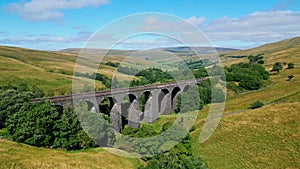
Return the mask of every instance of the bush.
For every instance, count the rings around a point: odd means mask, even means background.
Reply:
[[[64,111],[58,109],[52,106],[49,101],[46,101],[35,104],[28,102],[23,103],[22,107],[16,112],[12,114],[7,118],[6,122],[6,126],[7,132],[13,140],[24,143],[32,145],[37,146],[60,148],[68,150],[74,150],[83,148],[92,147],[96,146],[83,130],[77,118],[76,112],[70,106],[64,109]]]
[[[281,62],[276,62],[273,66],[272,71],[277,71],[278,74],[279,72],[282,68],[282,66]]]
[[[289,75],[288,77],[288,81],[291,81],[294,77],[294,75]]]
[[[54,125],[54,130],[53,135],[54,133],[55,139],[53,145],[53,147],[57,147],[69,150],[79,149],[81,144],[77,137],[77,133],[82,129],[78,120],[77,121],[77,117],[76,113],[70,105],[63,110],[63,114],[61,115],[60,119],[57,120]]]
[[[245,89],[250,90],[256,90],[260,88],[262,84],[262,80],[261,79],[254,76],[247,76],[247,77],[241,80],[239,84],[239,86]]]
[[[294,68],[295,65],[292,63],[288,63],[288,65],[287,69],[291,69]]]
[[[255,56],[252,55],[248,56],[249,62],[252,63],[264,64],[264,59],[263,61],[264,57],[263,55],[265,54],[261,53],[263,54],[259,54]]]
[[[5,126],[5,122],[8,116],[18,112],[24,102],[28,102],[32,97],[33,99],[33,94],[29,92],[24,92],[22,93],[16,90],[8,90],[0,94],[0,128],[6,127]]]
[[[251,110],[252,109],[253,109],[261,107],[264,105],[262,102],[258,101],[255,102],[250,105]]]
[[[235,64],[230,67],[225,67],[225,71],[226,77],[227,82],[240,82],[239,87],[249,90],[255,90],[259,89],[262,85],[263,84],[263,80],[268,80],[269,76],[269,74],[264,68],[261,64],[256,64],[251,62],[249,63],[241,63]],[[235,89],[235,91],[239,91],[236,88]],[[231,83],[232,87],[234,87],[233,85],[232,85]]]
[[[107,62],[106,61],[105,65],[112,66],[112,67],[116,67],[117,68],[120,64],[119,63]]]
[[[53,144],[54,138],[53,132],[54,126],[56,122],[59,118],[59,112],[53,107],[51,105],[49,101],[45,102],[42,102],[38,104],[27,103],[29,102],[24,103],[20,110],[16,113],[9,116],[6,122],[7,129],[8,133],[12,136],[13,140],[37,146],[50,146]]]
[[[136,134],[139,130],[139,128],[133,128],[126,126],[128,127],[126,127],[122,130],[122,134],[125,135],[129,136],[130,137],[135,137]]]

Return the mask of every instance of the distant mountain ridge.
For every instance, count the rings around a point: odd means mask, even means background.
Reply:
[[[193,53],[194,51],[198,53],[204,54],[216,52],[225,52],[239,50],[237,49],[221,47],[168,47],[166,48],[161,48],[159,49],[171,52],[178,52],[189,53]]]
[[[178,47],[171,47],[152,49],[148,49],[151,50],[163,50],[171,52],[182,52],[187,53],[195,51],[199,53],[211,53],[216,51],[219,52],[224,52],[238,50],[238,49],[229,48],[221,47],[192,47],[184,46],[180,46]],[[60,52],[64,52],[77,53],[81,51],[83,49],[81,48],[68,48],[58,51]],[[122,52],[131,53],[136,51],[138,50],[125,50],[113,49],[108,51],[111,53],[118,53]],[[92,52],[90,53],[105,51],[107,50],[104,49],[84,49],[88,52]]]

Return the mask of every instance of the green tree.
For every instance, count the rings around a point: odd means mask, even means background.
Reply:
[[[97,145],[88,135],[84,130],[81,130],[77,133],[76,138],[78,141],[80,145],[78,146],[81,146],[79,147],[83,149],[93,147],[97,147]]]
[[[294,68],[295,64],[294,66],[294,63],[288,63],[288,65],[287,69],[291,69]]]
[[[257,102],[253,102],[250,106],[251,109],[253,109],[261,107],[264,105],[261,101],[255,101]]]
[[[0,93],[0,128],[6,127],[5,126],[5,122],[8,116],[9,116],[19,111],[19,110],[24,102],[28,102],[33,98],[33,94],[30,92],[21,92],[16,90],[12,90],[10,89]]]
[[[263,61],[264,56],[263,55],[265,54],[259,54],[255,56],[252,55],[248,56],[249,62],[252,63],[264,64],[264,59]]]
[[[259,64],[248,63],[244,63],[240,62],[242,63],[235,64],[230,67],[225,67],[225,71],[226,77],[227,82],[239,82],[239,86],[242,88],[249,90],[254,90],[258,89],[262,86],[263,80],[268,80],[269,76],[269,73],[265,70],[263,66]]]
[[[187,157],[183,159],[183,167],[181,168],[186,169],[208,169],[208,167],[204,161],[199,157],[195,156],[189,156],[191,157]]]
[[[262,79],[259,78],[255,76],[250,75],[252,76],[247,76],[243,79],[240,81],[239,86],[245,89],[250,90],[255,90],[259,89],[262,84]]]
[[[289,75],[288,77],[288,81],[291,81],[294,77],[294,75]]]
[[[37,104],[29,103],[30,102],[25,102],[19,111],[9,116],[6,122],[7,130],[14,140],[19,142],[23,142],[31,145],[40,146],[52,146],[54,139],[53,131],[54,133],[55,124],[59,118],[59,112],[53,107],[51,105],[49,101],[45,101]]]
[[[82,129],[78,120],[77,121],[77,117],[76,113],[70,105],[65,108],[64,107],[63,113],[60,118],[60,119],[55,122],[54,126],[54,130],[53,135],[54,133],[55,139],[53,145],[53,147],[57,147],[69,150],[72,149],[79,149],[80,147],[80,143],[77,137],[78,132]]]
[[[282,68],[282,63],[280,62],[276,62],[273,66],[272,71],[277,71],[278,74],[279,72]]]
[[[88,136],[95,141],[98,145],[107,147],[108,146],[112,146],[115,140],[115,137],[111,124],[107,123],[109,122],[103,118],[102,114],[96,113],[91,112],[87,111],[87,104],[83,104],[79,106],[80,110],[77,114],[82,128],[86,131],[88,131]]]

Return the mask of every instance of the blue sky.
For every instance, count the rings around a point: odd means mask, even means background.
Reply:
[[[35,49],[50,50],[58,50],[66,48],[81,48],[92,34],[106,25],[117,19],[131,14],[143,12],[160,12],[175,15],[193,24],[203,32],[210,40],[214,46],[218,46],[238,48],[249,48],[263,44],[297,36],[300,36],[300,5],[299,1],[293,0],[270,0],[266,1],[256,0],[244,0],[240,1],[224,0],[220,1],[214,0],[207,1],[195,0],[183,0],[179,1],[169,0],[144,0],[140,1],[126,0],[0,0],[0,18],[2,22],[0,26],[0,45],[16,46]],[[130,40],[130,45],[124,45],[120,48],[133,49],[138,49],[142,46],[146,48],[156,47],[156,39],[141,37],[142,39],[134,38]],[[166,42],[163,46],[173,45]]]

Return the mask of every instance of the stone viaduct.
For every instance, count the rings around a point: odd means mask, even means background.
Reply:
[[[180,93],[185,92],[189,87],[200,83],[207,78],[198,78],[198,79],[183,81],[171,82],[162,84],[158,84],[142,86],[138,86],[130,88],[122,89],[115,89],[97,92],[90,93],[76,94],[65,96],[58,96],[46,98],[50,101],[53,105],[58,106],[65,106],[69,104],[77,104],[82,102],[86,102],[88,106],[88,110],[93,112],[100,113],[100,108],[99,106],[102,101],[106,99],[110,102],[110,112],[109,114],[112,125],[115,130],[120,132],[126,124],[130,127],[138,128],[141,122],[147,123],[151,123],[158,119],[159,115],[165,114],[169,114],[176,109],[177,105],[177,99]],[[141,106],[140,102],[143,94],[145,96],[143,109],[141,112]],[[32,99],[32,102],[38,102],[45,99],[45,98],[39,98],[35,99]],[[124,97],[127,97],[127,99],[124,103]]]

